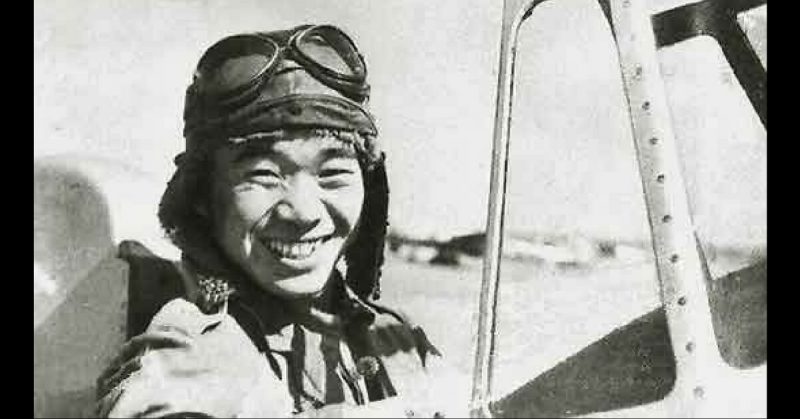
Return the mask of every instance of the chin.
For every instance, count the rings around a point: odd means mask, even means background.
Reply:
[[[333,238],[324,244],[309,258],[305,260],[293,261],[279,259],[265,248],[261,247],[249,258],[251,270],[258,282],[262,288],[271,293],[284,298],[295,298],[312,297],[320,293],[328,283],[336,263],[340,256],[343,240],[339,238]]]
[[[324,288],[330,277],[330,270],[323,272],[314,272],[290,278],[280,280],[264,284],[264,287],[270,292],[279,296],[290,299],[308,297],[314,296],[320,293]]]

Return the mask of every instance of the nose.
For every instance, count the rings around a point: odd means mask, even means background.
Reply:
[[[314,177],[302,174],[298,174],[291,179],[286,194],[283,199],[279,202],[274,210],[278,219],[303,228],[305,230],[310,229],[317,225],[321,220],[325,211],[325,207],[322,201],[321,190]]]

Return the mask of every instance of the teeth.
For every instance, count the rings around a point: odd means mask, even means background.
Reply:
[[[273,239],[264,240],[265,247],[279,258],[302,259],[309,257],[326,238],[322,238],[318,239],[294,242],[289,242]]]

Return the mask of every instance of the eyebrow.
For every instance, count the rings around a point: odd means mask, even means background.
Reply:
[[[273,148],[274,142],[265,143],[251,141],[243,144],[234,159],[234,163],[240,163],[243,161],[254,158],[266,158],[281,157],[282,153],[276,152]],[[355,147],[351,144],[340,142],[327,145],[321,150],[321,160],[323,161],[340,158],[349,159],[357,159],[357,153]]]
[[[237,153],[233,161],[235,163],[241,163],[241,162],[252,158],[265,157],[272,157],[276,154],[272,148],[273,142],[266,145],[253,142],[246,142]]]
[[[342,143],[342,145],[335,147],[327,147],[322,150],[323,161],[338,158],[353,159],[357,158],[356,148],[349,144]]]

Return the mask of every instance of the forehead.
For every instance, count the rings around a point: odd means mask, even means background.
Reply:
[[[266,158],[293,161],[303,161],[316,162],[333,158],[356,159],[357,155],[354,139],[344,136],[337,136],[325,131],[315,130],[296,130],[286,131],[282,130],[277,132],[257,133],[243,137],[231,138],[216,153],[216,161],[232,164]]]

